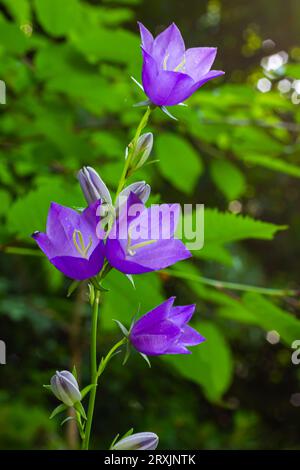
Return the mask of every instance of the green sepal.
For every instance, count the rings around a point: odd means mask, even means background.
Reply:
[[[94,277],[95,278],[91,278],[90,280],[96,290],[103,292],[109,292],[109,289],[103,287],[101,283],[99,283],[99,281]]]
[[[130,428],[120,439],[121,440],[127,437],[128,437],[133,434],[134,428]]]
[[[72,416],[70,416],[66,418],[59,424],[62,426],[67,422],[71,420],[72,420],[76,419]]]
[[[126,337],[128,337],[129,333],[128,329],[119,321],[115,319],[112,320],[117,324],[124,335]]]
[[[76,281],[74,280],[70,285],[67,292],[67,298],[69,298],[77,288],[80,284],[81,281]]]
[[[118,440],[118,439],[120,435],[119,432],[114,438],[109,448],[109,450],[112,450],[113,447]]]
[[[78,380],[78,376],[76,367],[74,364],[72,371],[72,375],[74,376],[76,380]]]
[[[149,359],[148,356],[142,353],[139,353],[144,360],[145,360],[149,367],[150,368],[151,368],[151,364]]]
[[[74,404],[74,408],[76,409],[83,419],[87,420],[87,418],[86,413],[82,404],[80,401],[79,401]]]
[[[49,391],[52,392],[52,390],[51,385],[43,385],[43,389],[44,388]]]
[[[124,358],[122,365],[124,366],[127,362],[129,358],[131,350],[131,345],[129,341],[128,341],[126,345],[126,350]]]
[[[125,275],[130,282],[134,289],[136,289],[135,283],[133,278],[132,275],[128,274],[125,274]]]
[[[66,410],[67,410],[68,406],[64,404],[61,404],[59,405],[54,409],[49,418],[50,419],[52,419],[59,414]]]
[[[82,400],[92,389],[93,388],[98,386],[95,384],[91,384],[85,387],[81,390],[81,394]]]

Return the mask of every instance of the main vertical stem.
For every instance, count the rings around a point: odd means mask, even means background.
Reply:
[[[88,450],[89,446],[90,437],[93,418],[94,410],[97,388],[97,333],[98,317],[100,298],[100,291],[96,290],[95,295],[93,306],[92,316],[91,337],[90,353],[91,373],[91,382],[94,386],[90,392],[89,402],[87,418],[85,433],[85,437],[82,444],[82,450]]]

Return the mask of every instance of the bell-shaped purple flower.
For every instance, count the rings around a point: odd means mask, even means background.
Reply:
[[[101,201],[97,201],[81,212],[71,209],[52,202],[48,214],[46,233],[40,232],[35,232],[32,236],[53,265],[68,277],[78,281],[90,278],[98,274],[103,266],[104,258],[104,244],[102,239],[97,237],[102,237],[101,229],[97,231],[97,227],[100,218],[98,214],[100,209]]]
[[[191,257],[191,253],[187,249],[181,240],[174,238],[174,233],[177,225],[181,207],[177,204],[170,204],[156,205],[146,208],[140,199],[131,191],[126,203],[121,204],[118,216],[108,236],[105,248],[105,254],[111,266],[126,274],[140,274],[157,270],[163,269],[180,261]]]
[[[129,339],[131,343],[137,351],[148,356],[153,356],[169,354],[187,354],[192,353],[186,348],[197,345],[206,340],[198,332],[187,324],[192,317],[195,309],[195,305],[178,306],[174,307],[173,304],[176,297],[172,297],[149,312],[136,321],[130,330]]]
[[[169,106],[178,104],[184,101],[194,93],[200,87],[210,80],[224,74],[224,71],[210,70],[216,56],[217,49],[213,47],[201,47],[185,49],[184,41],[177,26],[173,23],[154,39],[151,33],[147,30],[143,24],[139,23],[142,45],[143,64],[142,75],[142,81],[145,92],[151,102],[158,106]]]

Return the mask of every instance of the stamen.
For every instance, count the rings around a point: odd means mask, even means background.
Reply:
[[[80,230],[74,230],[73,235],[73,242],[76,249],[81,256],[85,258],[88,258],[88,253],[92,245],[93,241],[91,235],[89,238],[89,242],[87,246],[85,246],[83,236]]]
[[[184,54],[182,61],[178,64],[180,65],[177,65],[173,71],[176,72],[183,70],[184,70],[186,62],[186,57]]]
[[[167,53],[164,58],[163,65],[163,69],[166,70],[167,70],[167,62],[170,54],[168,53]]]

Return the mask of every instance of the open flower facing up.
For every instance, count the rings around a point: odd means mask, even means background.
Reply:
[[[179,261],[189,258],[191,254],[180,240],[174,238],[174,232],[177,226],[180,209],[178,204],[168,204],[158,205],[146,208],[140,199],[135,194],[131,192],[126,202],[120,208],[119,214],[108,236],[105,248],[105,254],[111,266],[126,274],[139,274],[157,270],[163,269]]]
[[[48,214],[46,233],[40,232],[35,232],[32,236],[53,265],[59,270],[67,276],[75,280],[82,280],[90,278],[98,274],[103,265],[104,257],[104,244],[102,239],[98,238],[96,231],[99,220],[98,212],[102,201],[97,201],[80,213],[72,209],[52,202]]]
[[[208,81],[219,76],[224,74],[224,71],[210,70],[216,56],[217,49],[213,47],[201,47],[185,49],[184,41],[177,26],[173,23],[154,39],[151,33],[139,22],[142,45],[143,64],[142,75],[142,81],[145,92],[151,102],[158,106],[169,106],[179,104],[191,96],[194,92]]]
[[[174,307],[173,304],[176,297],[172,297],[149,312],[136,321],[130,330],[129,339],[131,343],[137,351],[148,356],[154,356],[168,354],[187,354],[191,352],[186,347],[197,345],[206,340],[198,332],[187,324],[193,315],[195,309],[195,305],[179,306]]]

